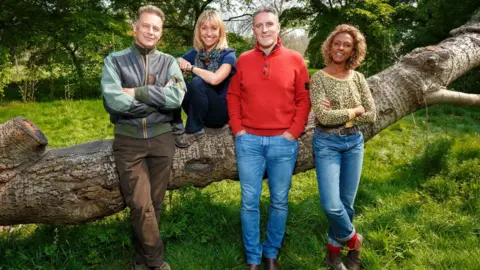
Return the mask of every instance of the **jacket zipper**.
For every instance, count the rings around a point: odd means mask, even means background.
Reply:
[[[144,60],[142,55],[142,61],[144,61],[145,75],[145,86],[148,86],[148,53],[147,55],[146,53],[145,58]],[[143,133],[144,138],[147,138],[148,133],[147,132],[147,122],[146,117],[142,119],[142,123]]]

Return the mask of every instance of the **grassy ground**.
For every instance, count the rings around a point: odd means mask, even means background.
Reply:
[[[480,111],[447,106],[436,106],[418,112],[399,121],[367,142],[363,174],[356,203],[357,215],[355,222],[357,230],[363,233],[366,239],[363,251],[363,269],[480,269]],[[201,189],[189,187],[169,193],[161,225],[162,235],[166,246],[165,255],[173,269],[243,269],[244,261],[239,214],[240,189],[238,182],[226,180]],[[131,261],[130,230],[128,212],[124,211],[102,220],[79,226],[17,225],[9,231],[0,232],[0,269],[127,269]],[[290,210],[285,241],[279,259],[283,269],[322,269],[327,226],[326,219],[320,207],[314,169],[294,176],[290,197]],[[0,122],[19,115],[24,115],[40,127],[50,140],[51,147],[61,147],[98,139],[112,138],[112,127],[100,101],[59,102],[30,104],[13,103],[0,108]],[[265,182],[261,201],[262,231],[264,230],[268,203],[268,190]]]

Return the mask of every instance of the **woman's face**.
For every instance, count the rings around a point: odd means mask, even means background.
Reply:
[[[354,51],[354,38],[349,34],[345,32],[336,35],[333,40],[330,53],[332,61],[336,64],[345,64],[346,61],[353,55]]]
[[[200,31],[201,39],[207,51],[211,49],[215,46],[219,39],[220,33],[220,27],[216,23],[209,21],[205,21],[200,27]]]

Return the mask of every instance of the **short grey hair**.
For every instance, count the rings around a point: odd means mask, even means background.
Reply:
[[[153,14],[159,16],[161,19],[163,24],[165,21],[165,16],[162,10],[159,8],[155,6],[151,5],[145,5],[147,6],[143,6],[138,9],[138,13],[136,21],[138,21],[142,14],[147,13]]]
[[[273,8],[271,7],[261,7],[255,11],[252,16],[253,19],[255,19],[255,18],[259,13],[263,13],[264,12],[274,14],[277,19],[278,22],[279,20],[278,12]]]

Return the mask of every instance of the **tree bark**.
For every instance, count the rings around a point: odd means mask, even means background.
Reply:
[[[35,125],[23,117],[18,117],[0,125],[0,225],[7,225],[25,223],[76,224],[98,219],[121,210],[125,205],[119,189],[118,178],[111,147],[112,141],[94,141],[71,147],[45,151],[47,139]],[[386,70],[369,78],[368,82],[376,103],[378,117],[375,124],[362,127],[365,139],[369,139],[396,121],[417,110],[432,104],[449,103],[466,106],[480,106],[480,96],[450,91],[446,89],[447,85],[467,71],[480,65],[480,12],[470,22],[451,32],[452,37],[435,46],[416,49]],[[206,135],[187,149],[176,149],[169,188],[174,189],[190,184],[199,187],[204,187],[215,181],[238,178],[233,137],[228,127],[214,130],[207,130]],[[301,135],[299,153],[295,173],[314,168],[311,144],[314,129],[312,113],[305,134]]]

